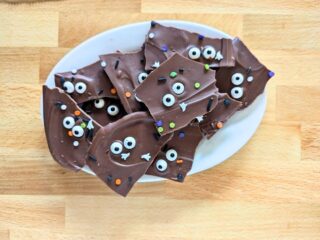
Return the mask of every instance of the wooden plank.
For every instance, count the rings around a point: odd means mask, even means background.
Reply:
[[[302,160],[305,160],[320,161],[320,123],[314,124],[303,123],[301,127],[301,142]]]
[[[46,11],[3,11],[0,16],[0,30],[1,34],[0,43],[0,47],[54,47],[58,45],[58,20],[59,22],[58,12]]]
[[[114,13],[110,13],[106,15],[104,11],[95,11],[93,12],[83,11],[81,12],[76,12],[72,13],[68,12],[64,12],[60,14],[59,47],[73,47],[86,39],[103,31],[126,24],[143,21],[162,19],[174,19],[192,21],[215,27],[232,35],[238,36],[242,35],[242,15],[225,15],[227,14],[206,15],[194,14],[196,15],[178,14],[132,14],[128,13],[124,14]]]

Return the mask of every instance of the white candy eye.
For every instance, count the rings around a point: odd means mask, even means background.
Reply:
[[[114,105],[109,105],[107,109],[107,113],[111,116],[115,116],[119,113],[119,109],[118,106]]]
[[[175,94],[179,95],[183,93],[184,91],[184,84],[180,82],[177,82],[173,84],[172,89]]]
[[[121,153],[123,149],[123,147],[121,143],[116,141],[112,143],[110,147],[111,152],[114,154],[116,154],[116,155]]]
[[[244,80],[244,76],[240,73],[234,73],[231,78],[231,82],[235,85],[238,85],[242,84]]]
[[[134,138],[130,136],[128,138],[127,136],[124,140],[124,147],[128,149],[132,149],[136,146],[136,142],[135,138]]]
[[[77,82],[79,83],[76,83],[75,88],[76,92],[80,94],[82,94],[86,91],[87,87],[85,83],[81,82]]]
[[[240,99],[243,95],[243,88],[241,87],[235,87],[231,89],[231,96],[235,99]]]
[[[65,117],[63,120],[63,126],[67,129],[71,129],[75,124],[75,122],[74,118],[69,116],[70,117]]]
[[[96,99],[94,102],[95,109],[96,108],[100,109],[103,108],[105,105],[105,100],[101,98],[102,99]]]
[[[254,78],[253,76],[249,76],[248,78],[247,76],[247,81],[250,82],[251,82],[255,79]]]
[[[159,159],[156,163],[156,167],[158,171],[163,172],[167,169],[168,165],[166,161],[162,159]]]
[[[63,84],[63,88],[65,91],[66,92],[70,94],[74,92],[74,88],[75,89],[73,84],[69,81],[65,81]]]
[[[175,97],[171,94],[165,94],[162,99],[162,102],[164,106],[169,107],[173,106],[175,102]]]
[[[205,59],[212,59],[214,58],[216,54],[216,50],[211,46],[206,46],[203,51],[202,54]]]
[[[84,135],[84,131],[82,127],[80,126],[75,126],[72,128],[72,132],[73,136],[80,138],[81,137]]]
[[[189,58],[192,59],[196,59],[200,58],[201,54],[201,53],[200,49],[196,47],[193,47],[189,49],[188,54]]]
[[[138,82],[141,83],[148,77],[148,74],[144,72],[143,72],[139,74],[138,77]]]
[[[167,160],[171,161],[175,161],[177,159],[178,155],[176,151],[177,150],[171,149],[170,149],[166,152],[166,156]]]

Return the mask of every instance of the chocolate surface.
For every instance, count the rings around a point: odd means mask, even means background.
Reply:
[[[164,56],[167,58],[176,52],[177,52],[188,58],[210,65],[211,68],[230,66],[234,66],[235,63],[233,54],[232,41],[231,39],[221,38],[209,38],[197,33],[193,33],[188,31],[172,27],[167,27],[157,23],[153,22],[147,36],[145,48],[146,66],[147,70],[151,69],[155,62],[159,62],[161,63]]]
[[[202,136],[201,132],[198,126],[194,126],[188,125],[188,126],[175,132],[173,138],[165,145],[160,153],[159,153],[150,167],[145,174],[166,178],[176,181],[183,182],[187,174],[191,169],[193,161],[196,148],[201,140]]]
[[[258,60],[249,50],[240,39],[236,38],[233,41],[236,63],[234,67],[225,68],[221,68],[217,70],[216,76],[217,82],[217,86],[220,92],[228,93],[232,98],[242,102],[243,103],[242,108],[249,106],[256,98],[259,95],[264,91],[265,86],[267,81],[275,74],[269,70],[261,63]]]
[[[141,105],[135,98],[133,91],[140,83],[144,81],[148,74],[144,70],[145,61],[142,49],[141,51],[132,53],[114,53],[100,56],[101,60],[107,63],[107,65],[104,69],[116,89],[123,106],[127,113],[131,113],[142,109]]]
[[[53,157],[61,166],[76,171],[85,165],[85,161],[88,149],[91,143],[93,137],[101,126],[90,118],[84,111],[79,108],[74,100],[61,89],[57,88],[50,89],[46,86],[43,86],[43,110],[45,131],[47,140],[48,146]]]
[[[163,145],[172,137],[172,134],[160,138],[156,131],[153,119],[145,112],[137,112],[126,115],[121,119],[102,128],[95,137],[92,145],[89,150],[88,165],[97,176],[103,181],[113,190],[121,195],[126,196],[136,181],[143,175],[144,175]]]
[[[82,104],[81,107],[90,117],[103,126],[115,121],[126,115],[126,113],[122,106],[122,105],[119,99],[105,98],[99,98],[101,99],[97,99],[89,101],[88,101]]]
[[[99,98],[107,97],[112,98],[117,98],[117,95],[111,93],[112,91],[113,85],[104,71],[101,62],[97,60],[97,62],[80,69],[68,72],[60,73],[55,74],[55,82],[56,86],[62,89],[72,97],[77,103],[81,103]]]
[[[242,104],[242,103],[231,98],[228,94],[224,93],[219,95],[218,103],[216,107],[210,112],[205,115],[204,116],[203,120],[199,124],[201,130],[204,134],[209,139],[220,129],[222,128],[224,124],[235,112],[241,108]]]
[[[215,85],[215,71],[209,69],[205,70],[204,65],[200,63],[195,62],[184,57],[179,54],[175,54],[166,61],[158,68],[149,74],[148,78],[136,89],[136,95],[147,107],[155,121],[159,132],[162,135],[173,132],[186,126],[195,118],[203,115],[212,110],[216,105],[218,101],[218,90]]]

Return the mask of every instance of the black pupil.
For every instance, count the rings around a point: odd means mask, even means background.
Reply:
[[[175,155],[176,154],[172,153],[169,155],[173,158]]]
[[[130,142],[126,143],[130,146],[132,146],[132,142]]]
[[[177,86],[178,91],[181,87],[179,86]]]
[[[240,78],[241,77],[236,77],[236,80],[239,80]]]
[[[145,80],[146,76],[143,75],[142,78],[142,80]]]
[[[239,94],[238,90],[235,90],[236,95],[238,92]]]
[[[113,107],[110,108],[111,111],[115,111],[115,108]]]
[[[81,84],[78,88],[81,90],[82,88]]]
[[[166,102],[170,102],[172,100],[170,98],[166,98]]]
[[[210,54],[213,52],[211,50],[207,50],[207,53]]]
[[[75,131],[75,134],[78,135],[80,133],[77,131]]]
[[[157,166],[161,169],[162,169],[162,166],[161,165]]]
[[[118,147],[114,147],[116,148],[114,149],[116,152],[120,150],[119,149]]]
[[[198,53],[195,51],[193,51],[192,54],[195,55]]]
[[[70,123],[70,121],[66,121],[66,124],[69,125]]]

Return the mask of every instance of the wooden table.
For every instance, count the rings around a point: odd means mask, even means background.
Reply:
[[[104,0],[75,0],[17,5],[0,4],[0,222],[0,240],[43,240],[162,239],[214,239],[256,240],[292,239],[303,240],[320,239],[320,36],[320,0],[242,1],[235,5],[223,0],[212,1],[206,0],[126,0],[120,1]],[[63,55],[85,39],[107,29],[129,23],[154,19],[180,19],[197,22],[213,26],[235,36],[240,36],[264,64],[277,73],[267,86],[268,106],[263,122],[254,136],[244,148],[227,161],[219,166],[188,178],[184,184],[169,182],[138,184],[127,198],[119,197],[109,190],[97,179],[84,173],[77,174],[65,171],[53,161],[48,151],[39,114],[39,102],[42,85],[50,70]]]

